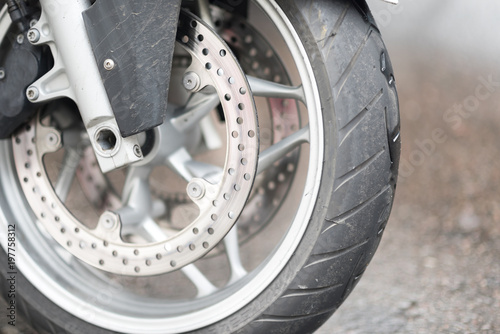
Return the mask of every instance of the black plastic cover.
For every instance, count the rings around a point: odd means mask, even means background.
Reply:
[[[167,100],[174,47],[181,0],[98,0],[87,10],[83,14],[86,27],[103,82],[120,130],[123,137],[127,137],[147,130],[162,124],[167,112]],[[115,65],[113,69],[107,71],[104,67],[104,61],[111,59]]]
[[[19,126],[30,118],[37,109],[37,106],[29,102],[25,96],[27,87],[35,81],[47,70],[50,65],[47,61],[42,62],[44,52],[44,48],[32,46],[25,37],[20,45],[16,40],[17,34],[12,31],[10,31],[0,47],[0,67],[4,74],[0,80],[0,139],[8,138]]]

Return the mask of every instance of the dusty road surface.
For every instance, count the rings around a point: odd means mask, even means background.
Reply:
[[[403,146],[400,177],[394,209],[379,250],[360,283],[338,312],[319,330],[319,334],[342,333],[500,333],[500,195],[498,189],[500,182],[500,44],[498,15],[500,7],[496,0],[486,0],[481,3],[463,0],[401,0],[402,4],[396,9],[371,0],[392,57],[401,101]],[[2,334],[35,333],[20,320],[17,327],[0,327]]]

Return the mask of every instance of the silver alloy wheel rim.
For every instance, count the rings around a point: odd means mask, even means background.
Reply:
[[[168,305],[144,303],[138,301],[129,309],[115,303],[120,299],[127,301],[128,294],[116,286],[109,285],[102,291],[96,293],[100,280],[99,274],[94,271],[95,277],[89,277],[89,270],[64,253],[58,254],[54,243],[50,243],[40,231],[32,228],[34,218],[20,190],[15,176],[16,172],[10,159],[2,159],[0,163],[2,192],[1,203],[3,209],[0,215],[2,234],[6,233],[8,223],[15,221],[18,227],[18,267],[25,277],[51,300],[65,310],[95,325],[116,331],[154,333],[177,333],[205,327],[230,315],[249,303],[269,285],[281,271],[299,244],[313,210],[319,187],[323,149],[323,130],[319,97],[311,65],[305,61],[307,54],[300,43],[300,39],[281,9],[274,1],[258,0],[258,4],[268,15],[280,31],[292,54],[304,85],[305,97],[309,111],[310,137],[310,148],[308,174],[301,203],[295,218],[282,242],[269,260],[247,277],[226,291],[226,297],[198,311],[162,318],[163,311]],[[9,141],[2,141],[0,151],[2,157],[10,157],[12,153]],[[87,298],[71,292],[72,287],[87,287]],[[0,14],[0,29],[8,16],[4,8]],[[24,209],[13,212],[8,208],[17,208],[20,203],[24,203]],[[113,305],[109,305],[110,300],[116,301]],[[114,299],[110,298],[119,295]]]

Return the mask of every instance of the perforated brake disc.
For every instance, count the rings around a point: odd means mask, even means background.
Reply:
[[[237,56],[240,65],[246,74],[285,85],[291,85],[291,81],[284,66],[272,45],[253,27],[245,19],[226,12],[216,7],[212,7],[212,16],[215,20],[216,31],[222,37]],[[301,150],[297,148],[278,161],[264,172],[257,176],[252,193],[243,211],[238,220],[238,238],[240,245],[248,242],[270,223],[287,196],[295,176],[296,168]],[[297,102],[292,99],[270,97],[266,98],[267,106],[258,111],[261,149],[277,143],[288,136],[296,132],[300,127],[300,119]],[[77,174],[83,191],[90,202],[97,203],[97,208],[117,202],[112,200],[115,196],[113,189],[109,187],[95,162],[93,153],[84,155],[80,164],[81,168]],[[168,209],[167,222],[171,219],[172,212],[179,208],[183,208],[192,203],[186,192],[176,192],[170,188],[154,182],[151,185],[152,192],[163,201]],[[174,58],[173,68],[180,69],[172,74],[184,73],[190,65],[190,56],[177,54]],[[210,256],[220,254],[224,249],[216,249],[211,252]]]
[[[285,85],[291,85],[291,81],[284,66],[272,45],[253,27],[245,19],[224,11],[216,7],[212,7],[212,15],[214,19],[217,33],[222,37],[237,56],[240,64],[246,74]],[[270,223],[288,194],[295,177],[296,168],[300,154],[299,147],[285,156],[257,177],[252,193],[243,212],[238,221],[239,244],[243,244],[249,241]],[[270,97],[265,99],[268,106],[259,111],[259,121],[261,150],[278,142],[297,131],[301,126],[298,106],[296,100]],[[169,208],[181,207],[189,203],[185,194],[166,191],[152,183],[153,189]],[[189,64],[184,57],[178,56],[174,61],[174,66],[186,68]],[[209,255],[215,255],[221,252],[214,251]]]
[[[108,211],[101,215],[96,228],[92,229],[81,223],[66,207],[56,194],[47,175],[43,160],[44,155],[62,148],[61,134],[58,129],[42,125],[39,116],[13,136],[13,150],[19,179],[27,199],[42,228],[63,247],[77,258],[95,267],[111,273],[136,276],[146,276],[170,272],[193,262],[206,254],[223,239],[235,223],[241,213],[250,194],[256,173],[259,146],[256,111],[248,82],[236,59],[222,39],[201,21],[188,13],[181,12],[177,36],[177,41],[192,56],[193,62],[200,70],[201,85],[212,85],[216,90],[223,108],[226,121],[227,145],[225,164],[218,183],[214,185],[202,178],[195,179],[196,189],[187,192],[200,211],[199,216],[182,230],[160,242],[148,243],[128,243],[122,240],[120,216]]]
[[[212,12],[219,33],[237,55],[239,62],[245,73],[262,79],[286,85],[291,85],[291,81],[284,66],[272,44],[243,18],[213,7]],[[272,219],[279,209],[286,197],[294,180],[301,149],[298,148],[279,160],[257,178],[252,195],[238,222],[241,243],[245,243],[262,230]],[[297,100],[271,97],[267,99],[269,117],[266,124],[259,111],[261,150],[279,142],[283,139],[296,132],[301,127]]]

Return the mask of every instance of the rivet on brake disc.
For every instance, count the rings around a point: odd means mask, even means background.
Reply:
[[[118,222],[118,218],[116,214],[114,214],[111,212],[106,212],[102,214],[99,220],[99,224],[104,228],[110,230],[114,228]]]
[[[199,88],[200,84],[200,79],[198,75],[196,73],[192,72],[187,72],[189,73],[186,73],[183,79],[183,86],[184,86],[186,90],[191,91],[197,90]]]
[[[46,142],[47,146],[52,147],[54,147],[58,145],[60,141],[60,139],[59,135],[53,132],[51,132],[47,134],[46,138]]]
[[[188,184],[187,188],[187,192],[190,197],[194,200],[198,200],[202,198],[205,194],[205,186],[201,183],[197,181],[192,181]]]

